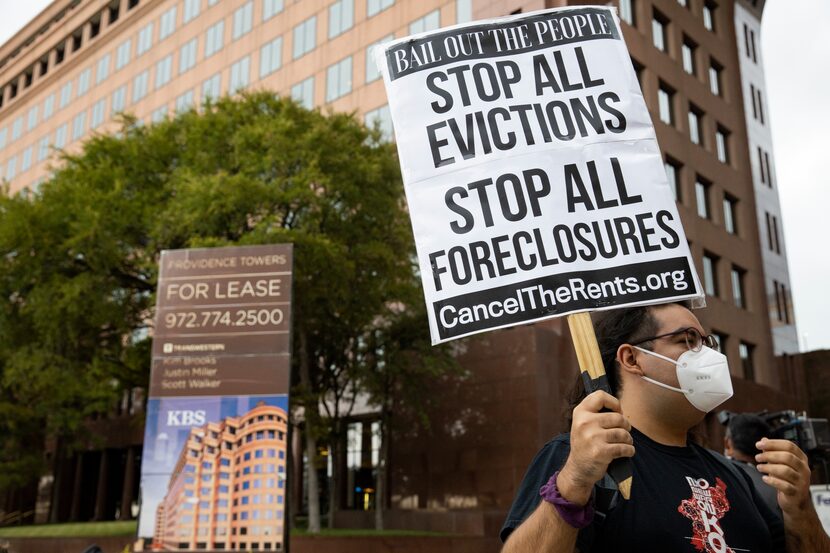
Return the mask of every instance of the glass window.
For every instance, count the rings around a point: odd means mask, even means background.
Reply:
[[[755,89],[756,98],[757,106],[757,111],[756,118],[762,125],[765,123],[764,118],[764,114],[762,94],[760,87],[759,89]]]
[[[72,83],[68,82],[60,89],[60,95],[59,108],[63,108],[67,106],[71,100],[72,92]]]
[[[234,13],[233,18],[233,24],[232,39],[236,40],[251,31],[253,20],[253,0],[249,0],[246,4],[237,9]]]
[[[232,64],[230,72],[229,88],[228,93],[232,94],[248,86],[250,79],[250,55],[243,58]]]
[[[690,106],[688,114],[689,133],[689,137],[692,143],[702,145],[701,134],[701,122],[702,114],[694,106]]]
[[[634,0],[619,0],[619,10],[620,19],[625,22],[632,26],[636,25],[635,24],[634,9]]]
[[[90,129],[95,129],[103,123],[106,111],[105,112],[106,104],[106,99],[99,99],[93,106],[91,110],[90,125]]]
[[[365,124],[373,129],[376,124],[381,133],[382,140],[387,141],[392,141],[394,138],[391,115],[388,104],[374,110],[368,111],[365,115]]]
[[[395,4],[395,0],[367,0],[367,17],[371,17]]]
[[[53,93],[47,97],[44,101],[43,108],[43,121],[45,121],[51,117],[54,112],[54,108],[55,94]]]
[[[262,78],[272,73],[281,67],[282,49],[282,37],[278,37],[263,46],[260,51],[260,64],[259,77]]]
[[[697,45],[687,37],[684,37],[682,45],[682,62],[684,71],[692,76],[696,74],[695,54],[697,47]]]
[[[725,194],[723,202],[724,222],[725,230],[731,234],[737,234],[736,219],[736,211],[737,199]]]
[[[739,344],[739,353],[744,374],[744,378],[748,380],[754,380],[754,365],[753,361],[754,353],[754,346],[742,341]]]
[[[440,27],[440,10],[436,9],[428,14],[412,22],[409,26],[409,34],[413,34],[425,32],[437,29]]]
[[[39,106],[34,106],[29,109],[27,119],[27,131],[31,131],[38,123],[38,118]]]
[[[13,156],[8,159],[6,169],[6,180],[11,181],[16,175],[17,156]]]
[[[365,51],[365,58],[366,66],[365,70],[366,78],[366,83],[372,82],[380,77],[380,73],[375,62],[373,52],[374,48],[383,44],[393,39],[394,35],[390,34],[382,38],[376,42],[368,46]]]
[[[759,145],[757,148],[758,161],[759,165],[759,170],[761,183],[766,183],[767,179],[767,175],[765,170],[764,157],[764,153],[761,147]]]
[[[749,32],[749,45],[751,48],[751,52],[749,47],[747,51],[747,56],[751,57],[754,63],[758,62],[757,56],[757,52],[755,36],[755,31],[750,29]]]
[[[151,48],[152,44],[153,28],[153,23],[151,21],[139,32],[137,41],[136,56],[140,56]]]
[[[721,96],[721,79],[722,67],[714,59],[710,60],[709,76],[710,90],[714,96]]]
[[[680,177],[681,165],[673,160],[667,158],[664,163],[668,183],[672,191],[675,202],[681,202],[681,184]]]
[[[205,53],[204,57],[207,58],[215,54],[223,48],[224,20],[220,20],[206,31],[205,36]]]
[[[294,99],[307,109],[312,109],[314,106],[314,77],[312,76],[293,86],[291,90],[291,97]]]
[[[221,86],[221,73],[217,73],[202,83],[201,97],[203,102],[208,98],[216,99],[220,96]]]
[[[714,32],[715,30],[715,11],[717,7],[715,3],[710,1],[705,1],[703,7],[702,11],[703,21],[704,27],[708,30]]]
[[[472,13],[472,0],[456,0],[456,22],[457,24],[469,22],[473,20]]]
[[[758,113],[757,98],[755,88],[753,84],[750,84],[750,89],[752,105],[753,114],[753,118],[757,120],[758,118]]]
[[[170,54],[157,62],[155,74],[155,89],[158,89],[165,85],[170,81],[172,73],[173,54]]]
[[[326,96],[326,101],[330,102],[351,92],[352,86],[352,57],[350,56],[330,66],[327,71]]]
[[[11,135],[12,141],[19,139],[22,136],[24,119],[22,115],[15,119],[12,125],[12,131]]]
[[[132,89],[132,103],[136,103],[145,97],[148,91],[149,75],[149,70],[146,70],[134,77]]]
[[[705,252],[702,257],[703,265],[704,289],[706,294],[714,297],[718,296],[717,275],[717,257]]]
[[[189,110],[194,104],[194,94],[192,90],[190,90],[181,95],[176,98],[175,103],[175,109],[176,113],[181,113]]]
[[[80,97],[84,95],[89,90],[91,77],[91,68],[88,68],[81,72],[78,78],[78,83],[76,93],[76,97]]]
[[[159,22],[159,41],[163,40],[174,32],[176,25],[177,7],[174,5],[163,14],[162,15]]]
[[[717,345],[717,350],[723,353],[726,351],[727,343],[728,336],[722,333],[717,332],[713,331],[712,334],[714,338]]]
[[[187,23],[199,15],[200,9],[201,0],[185,0],[184,3],[183,24]]]
[[[719,126],[716,131],[715,136],[716,140],[717,159],[723,163],[729,163],[729,152],[728,147],[729,131]]]
[[[68,124],[64,124],[58,128],[55,133],[55,139],[54,143],[56,148],[63,148],[66,144],[67,135],[68,131]]]
[[[673,101],[674,91],[664,84],[660,82],[658,90],[658,103],[660,120],[667,125],[674,125],[673,106]]]
[[[167,117],[168,108],[165,104],[152,112],[151,119],[152,123],[158,123],[162,121]],[[203,475],[203,481],[205,478]]]
[[[108,53],[98,60],[96,70],[96,84],[100,84],[109,76],[109,72],[111,57],[109,53]]]
[[[31,167],[32,163],[32,158],[33,148],[34,147],[30,146],[24,150],[22,154],[21,163],[21,169],[20,167],[21,172],[25,172]]]
[[[745,272],[743,269],[733,265],[731,272],[732,293],[735,306],[740,308],[744,308],[746,307],[743,281]]]
[[[778,305],[779,320],[790,325],[791,321],[787,288],[785,284],[774,281],[776,293],[776,301]]]
[[[293,28],[293,58],[296,59],[313,50],[316,46],[316,16],[313,16]]]
[[[262,20],[266,21],[283,11],[284,7],[284,0],[262,0],[263,15]]]
[[[128,64],[130,60],[131,48],[131,39],[127,39],[117,48],[116,53],[116,60],[115,67],[116,71],[119,70]]]
[[[771,251],[775,251],[776,247],[776,236],[774,235],[772,223],[773,217],[769,212],[765,212],[766,220],[766,224],[768,243],[768,247]]]
[[[198,38],[193,38],[193,39],[184,44],[180,49],[179,56],[179,74],[184,73],[194,67],[196,62],[198,42]]]
[[[353,26],[354,18],[354,0],[338,0],[329,6],[328,15],[328,37],[331,39],[341,34]]]
[[[50,146],[49,135],[45,135],[47,136],[42,137],[38,143],[38,147],[37,160],[40,162],[46,160],[49,154]]]
[[[697,209],[697,214],[701,217],[707,219],[710,217],[709,202],[709,184],[698,179],[695,184],[695,188]]]
[[[667,47],[666,28],[668,24],[668,20],[661,14],[655,10],[653,14],[652,25],[652,34],[653,44],[659,51],[667,52]]]
[[[4,149],[6,145],[8,130],[7,132],[7,128],[3,128],[0,132],[0,150]]]
[[[111,109],[111,113],[115,114],[123,111],[126,105],[126,101],[127,85],[125,84],[118,88],[112,95]]]

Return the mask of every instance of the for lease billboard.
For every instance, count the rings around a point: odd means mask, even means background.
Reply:
[[[162,551],[245,550],[282,551],[286,549],[286,491],[287,487],[292,245],[261,246],[174,250],[161,252],[151,375],[142,465],[138,549]]]

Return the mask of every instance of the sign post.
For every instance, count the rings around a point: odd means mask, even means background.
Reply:
[[[652,123],[614,9],[598,5],[548,10],[449,27],[392,41],[374,50],[385,83],[420,266],[433,344],[492,330],[568,315],[587,390],[607,388],[588,311],[691,300],[701,306],[703,295],[665,171]],[[620,473],[612,471],[625,496],[630,485],[630,465]]]
[[[136,550],[169,551],[226,550],[287,550],[287,465],[289,461],[288,395],[289,391],[292,245],[257,246],[163,251],[161,255],[150,383],[141,474],[141,507]]]
[[[568,322],[584,386],[588,394],[598,390],[611,394],[605,371],[590,315],[586,312],[568,315]],[[631,488],[633,481],[633,470],[630,460],[626,458],[617,458],[612,461],[608,468],[608,473],[617,485],[621,495],[626,499],[630,498]]]

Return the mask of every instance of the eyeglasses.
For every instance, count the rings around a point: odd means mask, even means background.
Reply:
[[[636,345],[658,339],[682,335],[685,339],[686,345],[689,350],[695,352],[699,352],[704,345],[715,350],[719,350],[719,342],[716,336],[711,334],[705,336],[700,333],[696,328],[688,327],[671,332],[643,339],[630,344]]]

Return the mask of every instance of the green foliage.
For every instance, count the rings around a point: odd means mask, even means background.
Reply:
[[[137,521],[108,521],[104,522],[70,523],[58,524],[26,525],[0,528],[0,538],[46,538],[109,537],[113,536],[120,537],[135,536],[137,528]]]
[[[262,91],[236,100],[226,99],[153,126],[143,127],[126,118],[120,135],[92,137],[77,155],[65,155],[51,180],[34,197],[0,196],[0,453],[0,488],[29,481],[41,468],[38,463],[44,435],[86,439],[82,423],[90,414],[107,410],[125,387],[146,386],[149,374],[150,339],[159,253],[162,249],[293,242],[295,248],[294,337],[305,339],[312,379],[294,397],[315,409],[330,383],[332,371],[344,378],[373,329],[407,306],[422,303],[412,263],[414,250],[394,148],[347,114],[321,114]]]

